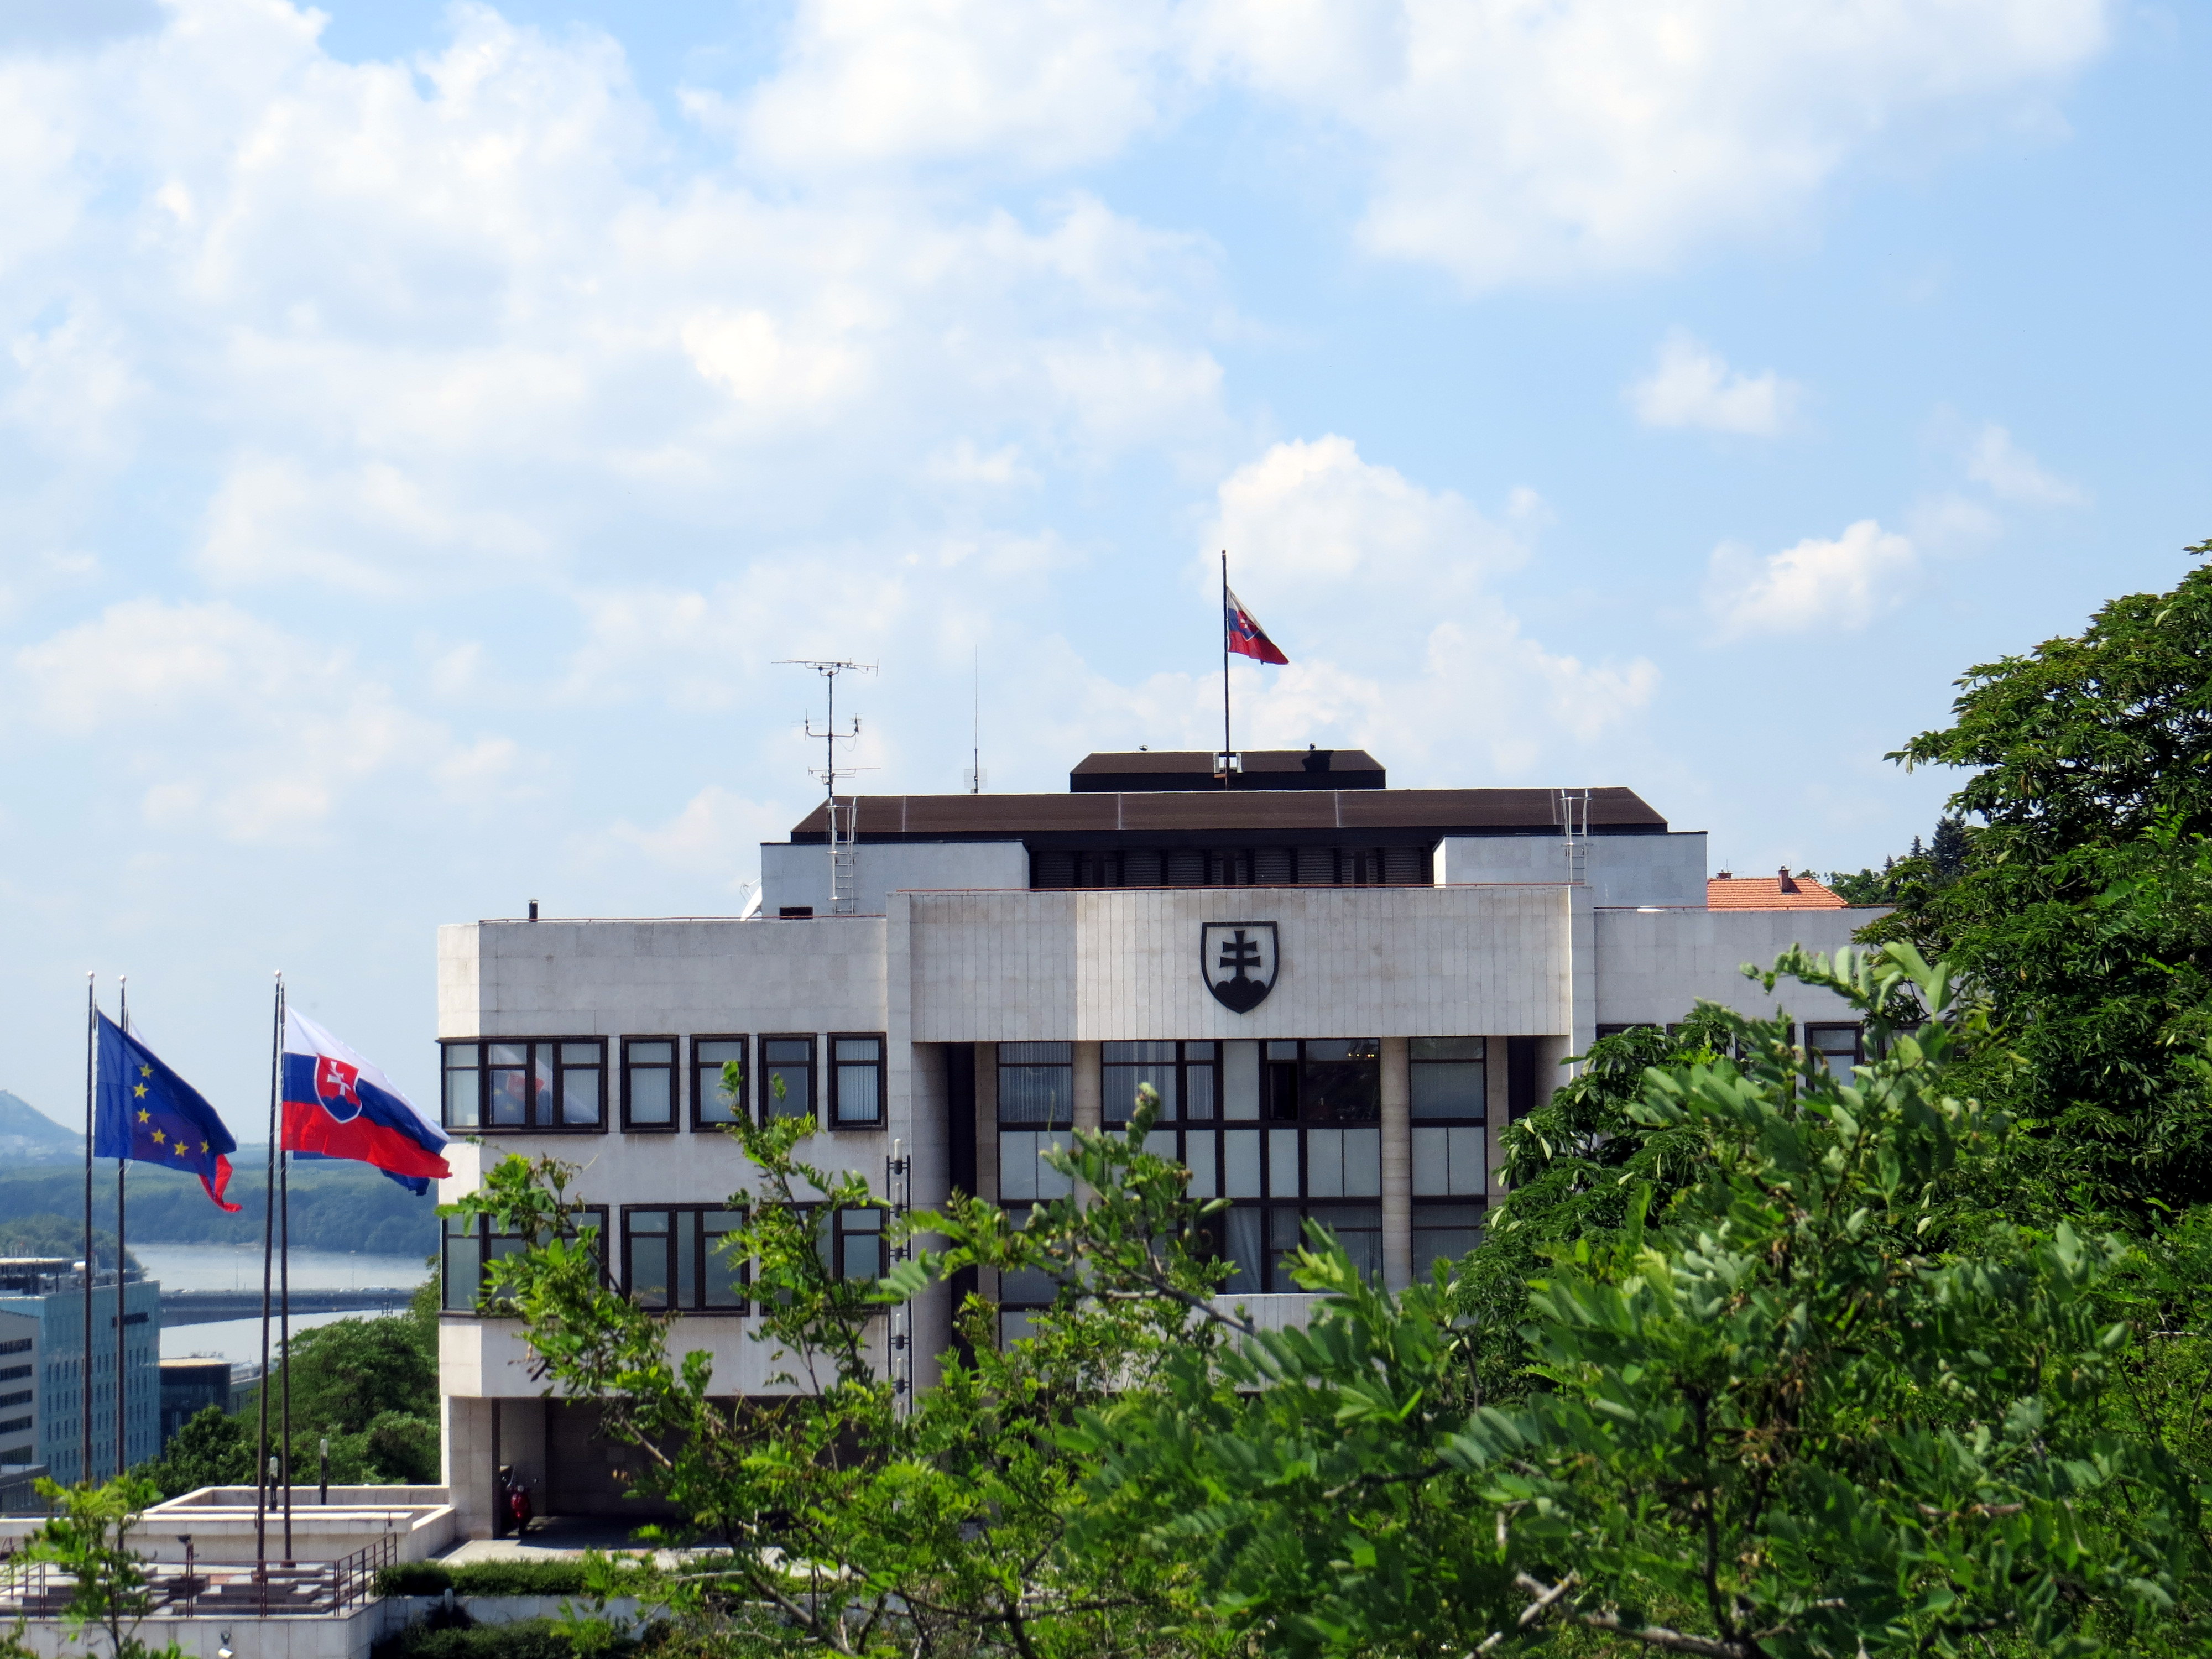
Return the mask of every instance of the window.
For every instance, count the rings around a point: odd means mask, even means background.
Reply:
[[[444,1217],[441,1309],[450,1315],[477,1313],[484,1288],[484,1272],[491,1262],[520,1254],[533,1242],[523,1235],[495,1231],[489,1217]],[[594,1234],[594,1248],[604,1267],[609,1211],[604,1206],[586,1206],[574,1219],[575,1237],[590,1229]]]
[[[695,1129],[709,1128],[732,1122],[744,1113],[747,1076],[747,1039],[743,1036],[698,1036],[692,1039],[691,1124]],[[738,1068],[734,1093],[726,1085],[726,1067],[733,1063]]]
[[[1211,1085],[1218,1127],[1188,1117],[1176,1127],[1194,1198],[1228,1197],[1231,1207],[1212,1218],[1214,1247],[1236,1267],[1224,1288],[1231,1294],[1294,1291],[1285,1265],[1288,1253],[1300,1247],[1305,1219],[1319,1219],[1335,1231],[1358,1264],[1372,1277],[1380,1273],[1380,1043],[1371,1039],[1221,1042]],[[1191,1070],[1187,1044],[1182,1073],[1187,1088]]]
[[[1409,1044],[1410,1115],[1416,1120],[1455,1120],[1480,1122],[1486,1117],[1486,1042],[1482,1037],[1413,1038]]]
[[[747,1266],[725,1243],[744,1225],[744,1212],[715,1206],[673,1206],[623,1209],[623,1285],[624,1294],[641,1308],[690,1313],[742,1313],[746,1304]]]
[[[605,1040],[594,1038],[447,1043],[444,1047],[444,1109],[446,1127],[488,1133],[551,1133],[599,1130],[605,1127]]]
[[[761,1037],[763,1077],[759,1108],[763,1120],[812,1115],[816,1110],[814,1082],[815,1038],[809,1035],[788,1035]]]
[[[1012,1042],[998,1044],[998,1113],[1000,1124],[1034,1124],[1065,1127],[1073,1121],[1073,1044],[1068,1042]]]
[[[1808,1024],[1804,1028],[1807,1050],[1825,1059],[1834,1077],[1845,1083],[1851,1082],[1854,1066],[1863,1063],[1862,1028],[1856,1024]]]
[[[1002,1042],[997,1048],[1000,1195],[1001,1203],[1057,1199],[1068,1196],[1073,1188],[1068,1176],[1051,1168],[1043,1157],[1049,1149],[1067,1145],[1073,1110],[1073,1044],[1066,1042]]]
[[[848,1280],[872,1280],[882,1277],[887,1267],[884,1222],[888,1212],[880,1207],[852,1207],[823,1211],[817,1221],[817,1243],[824,1265],[836,1279]]]
[[[676,1126],[677,1101],[676,1076],[677,1042],[671,1038],[625,1038],[623,1046],[623,1127],[631,1130],[672,1130]]]
[[[1139,1088],[1148,1082],[1157,1090],[1161,1102],[1157,1122],[1212,1121],[1218,1097],[1219,1044],[1212,1042],[1106,1042],[1102,1045],[1102,1118],[1106,1126],[1125,1126],[1133,1110]]]
[[[1486,1207],[1482,1202],[1416,1202],[1412,1206],[1412,1267],[1417,1283],[1430,1280],[1433,1263],[1440,1260],[1449,1261],[1463,1257],[1480,1245]]]
[[[884,1091],[884,1037],[878,1035],[830,1035],[833,1079],[832,1124],[838,1127],[879,1127],[883,1125]]]
[[[1034,1316],[1054,1305],[1061,1281],[1051,1273],[1040,1269],[1025,1269],[1000,1274],[999,1298],[999,1331],[1000,1345],[1035,1334]],[[1013,1203],[1006,1206],[1010,1228],[1018,1231],[1027,1225],[1033,1206]]]

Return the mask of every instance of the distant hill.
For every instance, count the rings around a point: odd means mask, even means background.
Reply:
[[[83,1138],[59,1125],[9,1090],[0,1089],[0,1164],[9,1165],[74,1163],[81,1165],[83,1154]]]
[[[319,1160],[294,1166],[289,1176],[291,1243],[299,1249],[427,1257],[438,1248],[434,1194],[417,1198],[365,1164]],[[130,1166],[128,1237],[129,1243],[258,1243],[263,1234],[264,1152],[241,1147],[227,1196],[244,1206],[235,1215],[216,1209],[194,1176],[140,1161]],[[0,1223],[82,1215],[82,1140],[74,1166],[0,1167]],[[95,1226],[113,1230],[114,1164],[102,1160],[95,1172]]]

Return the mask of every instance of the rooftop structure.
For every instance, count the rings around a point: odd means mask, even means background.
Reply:
[[[1775,877],[1741,878],[1722,872],[1706,884],[1706,908],[1715,910],[1834,909],[1846,908],[1846,900],[1808,875],[1793,877],[1784,866]]]

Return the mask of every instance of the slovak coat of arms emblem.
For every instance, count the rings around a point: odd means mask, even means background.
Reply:
[[[1249,1012],[1267,998],[1276,981],[1279,960],[1277,924],[1273,921],[1202,923],[1200,947],[1201,972],[1207,988],[1218,1002],[1239,1014]]]

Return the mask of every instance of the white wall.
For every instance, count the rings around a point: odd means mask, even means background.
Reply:
[[[1559,1034],[1571,1031],[1573,889],[1533,887],[1443,889],[1423,887],[1121,890],[904,896],[910,929],[912,1038],[915,1042]],[[1276,921],[1281,963],[1275,989],[1256,1009],[1240,1016],[1218,1003],[1204,987],[1198,955],[1202,922]]]
[[[858,914],[880,915],[886,910],[889,894],[902,890],[935,890],[1026,889],[1030,883],[1029,854],[1020,842],[861,843],[855,847]],[[830,914],[829,851],[825,845],[762,844],[763,915],[772,917],[785,906],[810,906],[818,916]]]
[[[1667,906],[1703,908],[1706,902],[1706,832],[1673,832],[1661,835],[1593,836],[1583,839],[1583,879],[1598,907]],[[1498,836],[1443,839],[1434,863],[1437,884],[1553,883],[1570,880],[1565,841],[1558,836]]]
[[[1740,971],[1744,963],[1767,968],[1793,943],[1814,951],[1830,952],[1850,942],[1852,933],[1886,913],[1874,907],[1837,909],[1698,912],[1599,911],[1595,919],[1597,967],[1596,1021],[1607,1024],[1679,1021],[1700,998],[1749,1015],[1769,1016],[1780,1006],[1792,1020],[1828,1021],[1851,1018],[1846,1005],[1831,993],[1784,980],[1769,994]]]

